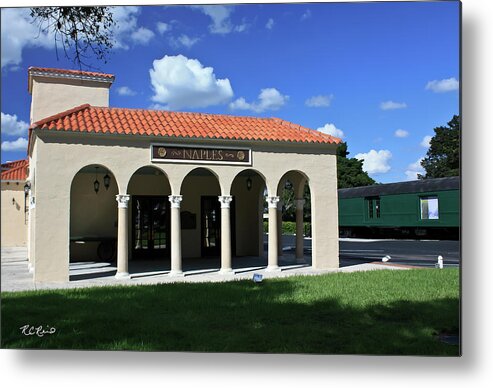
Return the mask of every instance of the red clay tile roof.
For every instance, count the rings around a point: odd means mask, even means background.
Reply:
[[[55,76],[63,78],[72,79],[83,79],[108,83],[110,84],[115,80],[115,75],[96,72],[83,71],[77,70],[72,70],[51,68],[35,67],[28,67],[28,89],[29,93],[32,93],[32,75],[49,76]]]
[[[190,138],[272,141],[306,143],[315,143],[336,144],[342,141],[333,136],[276,118],[262,118],[196,113],[188,113],[153,110],[96,107],[85,104],[36,122],[32,125],[30,129],[40,129],[53,131],[132,135]]]
[[[68,76],[79,76],[94,77],[98,77],[110,79],[114,79],[116,77],[113,75],[104,73],[76,70],[60,69],[52,68],[34,67],[30,66],[27,73],[35,72],[39,72],[57,74]]]
[[[21,181],[26,180],[27,176],[27,168],[29,164],[28,160],[24,159],[5,163],[1,164],[1,181]]]

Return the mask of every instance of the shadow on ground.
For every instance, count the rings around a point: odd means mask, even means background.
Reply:
[[[291,279],[276,279],[257,284],[247,281],[240,281],[217,284],[167,284],[132,287],[110,287],[75,290],[42,291],[35,293],[19,293],[4,295],[2,302],[2,347],[15,348],[139,350],[155,351],[303,353],[350,354],[458,355],[460,347],[441,343],[435,335],[445,330],[458,332],[458,298],[450,297],[431,298],[427,300],[409,300],[405,298],[386,302],[377,298],[360,303],[346,303],[338,293],[323,295],[323,290],[335,277],[331,275],[319,285],[315,279],[307,279],[302,282]],[[55,327],[56,333],[42,337],[22,335],[19,328],[27,324]],[[354,291],[363,295],[366,290]]]

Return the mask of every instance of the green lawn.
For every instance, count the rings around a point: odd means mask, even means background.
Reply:
[[[94,349],[127,350],[296,353],[359,354],[459,355],[459,346],[440,343],[435,336],[439,331],[458,332],[459,322],[459,272],[455,269],[420,269],[404,271],[376,271],[266,280],[259,284],[248,281],[216,283],[105,287],[87,289],[2,293],[1,309],[2,315],[2,348]],[[19,327],[26,325],[56,327],[56,332],[42,337],[23,335]]]

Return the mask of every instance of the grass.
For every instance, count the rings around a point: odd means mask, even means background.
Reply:
[[[269,279],[259,284],[247,280],[223,283],[190,283],[135,286],[100,287],[82,289],[2,293],[2,315],[1,342],[2,348],[87,349],[116,350],[226,352],[309,353],[331,354],[459,355],[459,347],[442,343],[436,339],[436,334],[443,331],[459,333],[459,274],[457,269],[421,270],[352,272],[318,276]],[[56,327],[56,333],[40,337],[23,335],[19,327],[26,325]]]

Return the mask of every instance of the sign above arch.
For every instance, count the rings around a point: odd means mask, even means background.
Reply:
[[[174,144],[151,144],[151,162],[181,163],[208,164],[251,165],[251,149],[245,148],[216,147],[212,146],[178,146]]]

